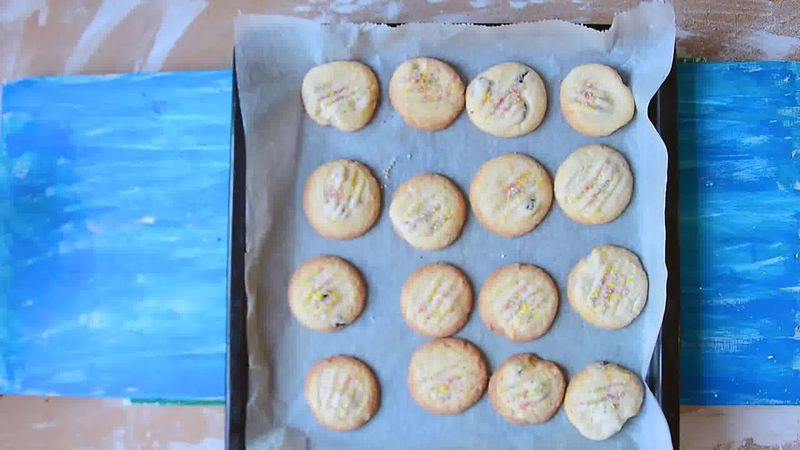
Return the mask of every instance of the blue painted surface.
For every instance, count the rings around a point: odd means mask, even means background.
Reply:
[[[0,148],[0,374],[0,392],[169,399],[218,399],[224,396],[225,321],[230,102],[230,71],[214,71],[96,77],[42,78],[19,81],[4,87],[2,126],[4,146]]]
[[[679,66],[682,297],[681,396],[684,404],[800,404],[800,256],[800,73],[800,63],[726,63],[722,64],[684,64]]]

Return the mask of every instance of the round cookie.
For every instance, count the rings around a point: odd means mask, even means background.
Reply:
[[[492,405],[496,411],[508,421],[517,424],[538,424],[548,421],[558,410],[563,400],[566,384],[564,376],[559,367],[553,362],[541,359],[534,353],[512,355],[495,371],[490,380],[488,391]]]
[[[575,265],[568,276],[567,285],[569,303],[586,321],[596,326],[611,330],[619,329],[628,325],[640,314],[646,303],[648,292],[648,278],[637,256],[627,249],[611,245],[604,245],[595,248]]]
[[[306,216],[311,224],[322,236],[333,239],[350,239],[363,235],[374,225],[380,213],[381,203],[381,194],[378,182],[366,166],[356,161],[342,159],[328,162],[317,168],[306,181],[303,199],[303,205]]]
[[[532,231],[545,217],[551,206],[553,194],[551,179],[545,168],[534,159],[526,155],[517,153],[509,153],[485,162],[474,177],[470,188],[469,197],[473,213],[484,227],[504,237],[516,237]]]
[[[459,331],[467,322],[473,303],[471,286],[465,274],[453,265],[442,263],[435,263],[421,267],[410,276],[403,286],[401,296],[401,311],[407,325],[419,334],[432,338],[449,336]]]
[[[615,220],[627,207],[631,199],[633,188],[633,176],[624,155],[611,148],[601,145],[589,145],[580,148],[571,154],[561,165],[556,174],[554,185],[555,196],[562,210],[574,220],[587,224],[603,224]]]
[[[547,107],[547,98],[544,82],[532,68],[516,62],[509,62],[496,65],[483,72],[470,82],[466,91],[466,108],[470,119],[477,127],[486,132],[499,137],[515,137],[524,135],[536,129],[544,118]]]
[[[351,323],[360,315],[364,307],[366,295],[366,287],[358,270],[346,261],[336,256],[320,256],[305,261],[293,274],[289,282],[288,295],[291,312],[300,323],[313,330],[325,332],[336,331]]]
[[[443,415],[451,415],[460,413],[468,409],[482,397],[489,377],[486,363],[479,349],[468,341],[456,338],[441,338],[429,342],[420,346],[412,356],[408,371],[408,384],[412,396],[419,405],[430,412]]]
[[[407,180],[394,191],[389,213],[394,228],[398,235],[414,247],[425,250],[437,250],[449,245],[459,237],[466,218],[466,205],[462,193],[454,183],[442,175],[431,173],[424,173]]]
[[[516,263],[504,266],[496,270],[486,280],[479,293],[479,309],[481,318],[491,331],[505,336],[512,341],[521,342],[535,339],[545,334],[550,328],[557,313],[559,300],[557,287],[550,276],[542,269],[534,265]]]
[[[568,419],[586,439],[605,440],[619,432],[628,419],[638,414],[644,397],[644,387],[638,376],[630,371],[615,364],[604,362],[594,362],[587,366],[571,379],[567,388],[564,403]]]
[[[365,126],[371,119],[376,108],[379,95],[378,81],[372,70],[365,64],[355,61],[334,61],[314,67],[305,74],[301,89],[301,95],[307,114],[317,123],[324,126],[331,125],[343,131],[355,131]]]
[[[560,94],[560,103],[563,115],[569,124],[576,130],[588,136],[608,136],[628,123],[633,118],[635,107],[634,98],[630,88],[624,84],[618,72],[613,68],[599,64],[588,64],[574,67],[561,83]]]
[[[421,130],[434,131],[446,128],[457,118],[464,106],[464,95],[465,87],[457,72],[449,65],[441,61],[430,58],[415,58],[402,63],[394,72],[390,81],[389,94],[391,103],[407,124]]]
[[[317,421],[327,428],[338,431],[346,431],[358,428],[370,420],[378,408],[380,401],[379,385],[373,372],[367,365],[354,357],[339,355],[319,361],[310,371],[305,381],[304,392],[307,403]]]

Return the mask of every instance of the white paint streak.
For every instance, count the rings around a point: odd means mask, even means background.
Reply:
[[[175,442],[169,443],[167,448],[170,450],[213,450],[217,449],[224,448],[224,441],[220,439],[210,438],[205,438],[203,441],[195,443]]]
[[[778,256],[776,257],[770,258],[745,264],[736,264],[731,267],[736,271],[742,271],[751,270],[759,268],[776,264],[787,260],[787,257],[783,256]]]
[[[97,49],[109,33],[132,11],[139,5],[139,0],[103,0],[92,21],[85,29],[80,38],[73,52],[67,60],[65,64],[64,72],[67,74],[74,74],[80,72]]]
[[[7,0],[0,3],[0,23],[8,23],[16,21],[21,21],[26,19],[36,12],[42,9],[47,10],[46,0]]]
[[[294,7],[294,12],[299,13],[307,13],[311,11],[312,11],[312,7],[309,5],[298,5]]]
[[[47,421],[45,422],[39,422],[31,424],[31,428],[35,430],[40,430],[49,428],[53,428],[57,425],[55,421]]]
[[[493,1],[494,0],[470,0],[469,3],[472,7],[478,9],[482,9],[492,5]]]
[[[391,1],[386,6],[384,17],[389,21],[393,21],[397,19],[402,8],[402,4],[397,1]]]
[[[139,222],[143,224],[147,224],[149,225],[157,223],[155,217],[149,216],[143,216],[143,217],[139,219]]]
[[[107,324],[106,318],[101,312],[97,311],[91,311],[93,312],[83,313],[78,317],[78,324],[84,327],[92,329],[97,329],[104,328]]]
[[[793,53],[800,50],[800,37],[779,35],[762,30],[758,30],[750,33],[745,38],[745,42],[759,51],[768,59],[773,60],[780,60],[785,59]]]
[[[162,18],[152,47],[141,69],[148,72],[152,72],[160,70],[169,53],[189,26],[202,12],[207,6],[207,2],[203,0],[169,0],[161,3],[162,8]]]
[[[69,370],[58,372],[52,376],[52,383],[79,383],[88,379],[84,371],[80,370]]]
[[[746,145],[755,145],[760,144],[766,142],[769,138],[769,136],[761,135],[757,136],[747,136],[742,139],[742,143]]]

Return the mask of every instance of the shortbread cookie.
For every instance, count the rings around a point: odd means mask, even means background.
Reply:
[[[467,341],[455,338],[442,338],[424,344],[418,348],[412,357],[409,366],[408,381],[410,392],[419,405],[431,412],[444,415],[458,414],[468,409],[482,397],[489,377],[486,363],[479,349]]]
[[[289,306],[294,317],[305,326],[314,330],[326,332],[339,330],[356,319],[363,310],[366,296],[366,287],[358,270],[346,261],[336,256],[320,256],[304,262],[292,275],[288,288]]]
[[[611,245],[603,245],[593,249],[590,254],[579,261],[569,273],[567,284],[569,302],[584,320],[598,327],[613,330],[627,326],[640,314],[646,303],[648,292],[648,278],[637,256],[627,249]]]
[[[558,310],[558,290],[551,277],[543,270],[535,265],[525,264],[510,264],[495,271],[487,279],[479,292],[479,309],[481,318],[491,331],[505,336],[510,340],[520,342],[535,339],[543,335],[550,329]]]
[[[358,428],[370,420],[377,410],[380,402],[379,385],[373,372],[367,365],[354,357],[339,355],[319,361],[310,371],[305,381],[304,392],[306,400],[316,420],[325,427],[338,431],[346,431]]]
[[[457,72],[449,65],[441,61],[430,58],[416,58],[407,61],[400,65],[394,72],[390,81],[389,94],[392,105],[408,124],[421,130],[434,131],[446,128],[457,118],[464,106],[464,95],[465,87]]]
[[[644,387],[638,376],[630,371],[615,364],[604,362],[594,362],[583,369],[571,379],[567,388],[564,403],[568,419],[586,439],[605,440],[619,432],[627,420],[638,414],[644,398]]]
[[[472,182],[469,195],[472,209],[479,222],[485,227],[493,232],[506,237],[516,237],[531,231],[542,221],[551,207],[553,191],[550,177],[545,168],[534,159],[526,155],[517,153],[510,153],[490,160],[482,165]]]
[[[547,97],[544,83],[540,76],[530,67],[514,62],[508,62],[494,66],[480,74],[468,84],[466,95],[466,108],[470,119],[477,127],[486,132],[499,137],[517,137],[533,131],[542,123],[547,107]]]
[[[472,291],[469,281],[464,273],[453,265],[442,263],[437,263],[424,266],[415,271],[404,284],[401,295],[401,310],[406,323],[416,332],[428,337],[442,337],[449,336],[459,331],[467,321],[473,304]]]
[[[512,355],[495,371],[490,380],[488,391],[493,408],[508,421],[518,424],[538,424],[548,421],[558,410],[563,400],[566,383],[563,373],[557,365],[550,361],[541,359],[533,353]]]
[[[359,162],[348,160],[334,160],[320,166],[311,174],[306,182],[303,200],[304,211],[311,225],[323,236],[333,239],[351,239],[364,234],[374,225],[380,213],[381,205],[381,193],[377,181],[368,168]]]
[[[554,188],[557,201],[566,214],[575,220],[587,224],[603,224],[613,221],[626,209],[631,199],[633,188],[633,176],[624,155],[611,148],[601,145],[588,145],[573,152],[561,165],[556,174]]]
[[[599,64],[589,64],[574,67],[561,83],[560,94],[560,103],[563,115],[569,124],[576,130],[588,136],[608,136],[628,123],[633,117],[635,108],[634,99],[630,88],[625,85],[617,71],[610,67]]]
[[[354,61],[335,61],[317,66],[308,71],[303,80],[301,91],[303,102],[307,113],[317,123],[324,126],[331,125],[343,131],[353,131],[363,128],[371,119],[376,107],[379,95],[378,81],[372,70],[366,64]]]
[[[442,175],[431,173],[423,173],[401,184],[394,192],[389,213],[394,228],[398,235],[415,247],[424,250],[434,250],[443,248],[449,245],[459,237],[466,218],[466,205],[462,193],[454,183]]]

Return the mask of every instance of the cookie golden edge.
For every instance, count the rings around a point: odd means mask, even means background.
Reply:
[[[445,62],[434,58],[426,57],[418,57],[406,60],[397,67],[393,73],[389,85],[389,94],[390,102],[394,108],[401,116],[407,124],[421,131],[439,131],[447,128],[457,119],[464,109],[465,103],[465,94],[466,88],[463,81],[457,71],[449,64]],[[419,119],[412,111],[408,111],[400,100],[401,92],[398,92],[401,88],[399,80],[395,82],[395,76],[400,68],[414,60],[425,60],[440,65],[445,70],[455,75],[460,83],[460,90],[461,94],[459,103],[451,114],[438,121],[427,121]]]
[[[417,348],[412,356],[408,369],[408,387],[412,397],[418,405],[429,412],[439,415],[455,415],[460,414],[468,410],[481,400],[487,388],[489,377],[489,370],[487,362],[481,350],[473,343],[465,339],[450,337],[446,337],[433,340],[426,343]],[[427,402],[423,400],[424,396],[417,391],[416,386],[412,379],[412,365],[414,361],[414,356],[425,347],[440,345],[453,345],[458,347],[462,351],[466,352],[468,356],[475,359],[482,377],[477,384],[477,388],[465,402],[466,406],[462,408],[435,408]]]
[[[505,154],[489,160],[483,163],[474,177],[470,185],[469,196],[471,210],[481,226],[498,235],[507,238],[515,238],[520,237],[535,230],[547,217],[552,207],[554,192],[553,180],[548,171],[543,165],[534,158],[526,154],[513,152]],[[522,160],[529,160],[535,163],[541,168],[544,175],[550,188],[546,200],[546,206],[537,221],[531,225],[520,227],[513,231],[508,231],[499,227],[488,217],[484,213],[477,205],[481,202],[477,201],[480,188],[478,184],[479,177],[486,174],[484,173],[490,169],[485,165],[490,162],[503,157],[511,157]]]
[[[403,286],[401,293],[401,313],[406,324],[415,332],[423,336],[431,338],[442,338],[452,336],[462,329],[468,323],[474,304],[474,294],[470,280],[462,270],[454,265],[442,262],[438,262],[423,266],[413,272],[406,281]],[[450,270],[464,283],[467,290],[468,300],[468,305],[466,313],[455,323],[450,328],[446,328],[437,333],[430,333],[420,328],[406,316],[406,311],[410,301],[410,288],[415,283],[423,276],[426,271],[442,269],[443,268]]]
[[[501,267],[492,272],[484,282],[479,293],[479,314],[483,322],[488,329],[494,333],[517,343],[528,342],[539,338],[547,334],[552,327],[559,312],[561,300],[557,285],[550,274],[542,268],[534,264],[518,263],[513,263]],[[548,285],[555,293],[556,303],[556,307],[546,327],[540,333],[533,333],[513,338],[504,332],[503,328],[494,323],[490,308],[492,302],[485,296],[487,295],[485,287],[494,284],[504,271],[514,268],[518,270],[523,267],[531,267],[539,271],[544,274]]]
[[[373,120],[380,97],[379,81],[371,67],[364,63],[354,60],[334,60],[314,66],[306,72],[301,83],[301,99],[307,116],[320,126],[329,126],[345,132],[353,132],[361,130],[365,127]],[[354,70],[362,71],[369,80],[369,95],[371,99],[369,105],[363,112],[365,119],[358,125],[351,127],[341,127],[337,126],[332,123],[324,123],[309,112],[309,108],[305,101],[305,97],[302,95],[303,89],[306,85],[306,78],[312,70],[334,63],[344,63],[348,65],[352,65]]]
[[[372,419],[380,406],[381,397],[380,386],[376,376],[371,367],[357,357],[346,355],[337,355],[331,357],[325,358],[317,362],[309,371],[304,382],[304,395],[306,402],[316,421],[321,425],[329,429],[336,431],[351,431],[362,427]],[[368,414],[362,420],[351,426],[339,425],[322,421],[317,412],[311,405],[310,396],[310,386],[312,378],[318,374],[325,366],[330,364],[345,364],[357,366],[364,370],[370,381],[367,410]]]
[[[330,333],[340,331],[355,322],[363,313],[366,302],[367,289],[364,278],[360,271],[352,264],[348,261],[340,257],[333,255],[321,255],[307,260],[300,264],[294,271],[289,281],[287,299],[292,316],[302,325],[307,328],[316,331]],[[295,310],[292,300],[301,271],[308,266],[318,264],[333,264],[343,267],[357,281],[356,285],[358,312],[352,320],[343,326],[339,327],[314,327],[304,321],[300,317],[300,313]]]
[[[306,218],[315,230],[322,236],[328,239],[339,240],[351,240],[362,236],[368,233],[377,223],[381,213],[382,207],[382,199],[381,190],[378,182],[370,167],[358,161],[349,159],[337,159],[325,163],[316,168],[307,178],[304,186],[303,197],[303,207]],[[361,227],[353,228],[346,232],[336,233],[318,219],[311,204],[312,202],[312,183],[314,179],[325,166],[334,163],[352,163],[364,170],[367,175],[367,181],[370,185],[371,189],[374,194],[370,200],[376,203],[374,210],[368,221],[365,221]]]
[[[626,115],[627,120],[616,128],[608,132],[602,131],[593,131],[587,127],[573,115],[568,104],[568,95],[565,95],[565,87],[563,79],[559,89],[560,105],[562,114],[567,122],[572,128],[580,133],[590,137],[603,137],[610,136],[630,123],[633,119],[636,110],[634,97],[631,88],[626,84],[617,70],[613,67],[602,64],[585,64],[571,68],[567,76],[575,69],[587,65],[592,65],[602,67],[602,70],[608,71],[613,74],[620,83],[627,88],[627,92],[630,96],[630,100],[633,105],[629,116]]]
[[[511,423],[519,425],[535,425],[545,423],[552,419],[560,409],[563,403],[567,384],[566,378],[563,371],[559,365],[552,361],[541,358],[536,354],[532,353],[522,353],[513,355],[504,361],[495,371],[490,378],[488,388],[488,395],[491,403],[494,410],[506,420]],[[508,412],[500,399],[497,390],[497,383],[502,372],[508,365],[520,360],[527,361],[532,359],[537,363],[546,364],[558,374],[558,397],[559,401],[536,420],[522,420],[518,419]]]

